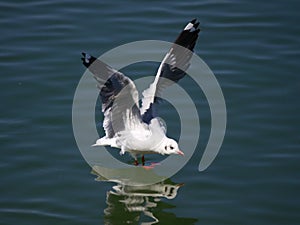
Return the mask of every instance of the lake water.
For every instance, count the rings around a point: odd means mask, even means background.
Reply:
[[[185,1],[49,1],[15,1],[0,2],[1,13],[0,20],[1,34],[0,38],[1,94],[0,142],[1,148],[0,224],[148,224],[155,223],[166,224],[300,224],[300,185],[299,92],[300,88],[299,67],[300,46],[299,1],[251,1],[247,0]],[[201,20],[201,32],[195,51],[209,66],[214,73],[223,91],[227,109],[227,128],[224,142],[217,157],[210,167],[203,172],[198,172],[198,165],[208,140],[210,129],[210,112],[204,95],[199,91],[198,106],[201,127],[199,144],[192,158],[176,175],[158,184],[138,188],[123,185],[115,181],[107,182],[96,175],[85,161],[77,147],[72,128],[72,104],[76,86],[85,70],[80,62],[80,53],[84,50],[98,56],[115,47],[130,42],[142,40],[154,40],[173,41],[180,30],[192,17]],[[171,136],[178,136],[178,117],[166,111],[162,112]],[[154,72],[151,66],[127,67],[126,73],[133,73],[135,77],[148,75]],[[188,79],[181,82],[182,86],[188,85]]]

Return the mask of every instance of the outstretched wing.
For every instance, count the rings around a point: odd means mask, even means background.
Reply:
[[[138,105],[138,93],[133,81],[120,72],[112,68],[108,65],[96,58],[85,53],[82,53],[83,57],[81,58],[84,64],[94,76],[98,83],[97,85],[100,90],[100,94],[102,105],[102,112],[104,113],[104,117],[103,126],[107,137],[110,138],[114,137],[116,133],[122,131],[126,128],[126,124],[130,121],[130,123],[140,124],[142,122],[140,113]]]
[[[143,122],[149,123],[152,118],[156,117],[156,111],[155,106],[157,105],[160,94],[163,88],[177,82],[181,79],[186,75],[185,71],[188,69],[193,52],[200,30],[198,27],[200,23],[194,19],[190,21],[179,35],[175,41],[174,44],[164,58],[158,69],[154,82],[150,86],[150,87],[143,92],[142,106],[140,110],[142,115]]]

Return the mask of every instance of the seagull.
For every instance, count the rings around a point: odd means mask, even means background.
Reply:
[[[160,95],[163,89],[182,79],[186,75],[185,71],[190,67],[190,61],[200,31],[198,19],[193,19],[183,29],[168,52],[163,59],[158,69],[153,83],[142,93],[143,97],[140,107],[138,91],[133,81],[122,73],[114,69],[105,63],[95,57],[83,52],[81,58],[84,66],[92,73],[97,82],[97,86],[100,90],[100,97],[102,104],[102,111],[104,115],[103,127],[105,131],[105,136],[97,140],[93,146],[109,146],[120,149],[120,154],[130,153],[134,160],[134,164],[139,165],[137,157],[142,155],[142,164],[145,164],[144,154],[155,154],[168,155],[172,154],[185,155],[179,148],[177,141],[166,136],[166,128],[157,114],[157,108],[161,101]]]

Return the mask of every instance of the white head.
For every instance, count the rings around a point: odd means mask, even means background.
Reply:
[[[162,152],[160,153],[169,155],[172,154],[178,154],[184,156],[184,153],[179,149],[178,144],[175,140],[168,138],[166,138],[163,142],[161,146],[160,145],[161,151]]]

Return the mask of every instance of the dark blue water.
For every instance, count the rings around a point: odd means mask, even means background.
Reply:
[[[117,1],[106,2],[97,1],[1,1],[0,34],[1,98],[0,138],[1,148],[0,224],[131,224],[155,221],[161,224],[299,224],[300,152],[299,132],[300,118],[299,92],[300,88],[299,69],[300,44],[299,5],[298,1],[179,1],[129,2]],[[199,114],[201,122],[200,141],[196,152],[186,166],[172,178],[151,187],[144,187],[139,190],[112,182],[105,182],[94,173],[82,157],[74,139],[72,127],[72,102],[77,84],[85,70],[80,61],[80,52],[84,50],[98,56],[115,47],[129,42],[147,39],[173,41],[186,22],[195,17],[201,21],[201,32],[195,51],[209,66],[216,76],[223,91],[227,108],[227,129],[223,145],[216,159],[208,169],[200,173],[197,166],[207,143],[210,127],[210,113],[203,93],[199,93]],[[166,120],[172,129],[176,129],[176,117],[169,116]],[[144,76],[154,72],[134,69],[134,73]]]

